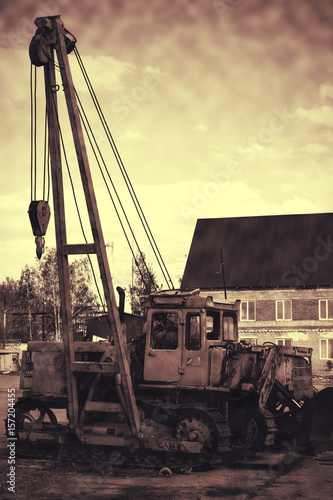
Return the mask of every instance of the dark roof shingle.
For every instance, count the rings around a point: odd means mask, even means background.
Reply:
[[[182,282],[182,288],[223,288],[222,275],[219,271],[221,263],[220,248],[223,252],[226,282],[227,288],[241,288],[324,286],[333,286],[333,214],[329,213],[316,214],[267,216],[208,219],[199,219],[196,226]]]

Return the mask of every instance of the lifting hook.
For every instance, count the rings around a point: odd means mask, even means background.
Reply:
[[[39,260],[44,252],[44,245],[45,241],[43,237],[46,233],[51,214],[49,205],[47,201],[40,200],[42,201],[31,201],[28,212],[34,236],[35,235],[36,253]]]

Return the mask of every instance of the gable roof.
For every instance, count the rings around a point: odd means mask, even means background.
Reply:
[[[289,215],[206,219],[198,219],[196,226],[182,281],[182,289],[198,288],[202,289],[223,288],[220,251],[222,248],[224,261],[226,288],[300,287],[333,286],[333,213],[323,213],[321,214]]]

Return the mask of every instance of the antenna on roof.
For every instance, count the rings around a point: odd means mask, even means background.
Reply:
[[[227,301],[227,296],[226,285],[224,267],[224,262],[222,249],[220,249],[220,257],[221,261],[220,268],[218,272],[215,273],[218,274],[222,274],[223,283],[224,293],[225,298]]]

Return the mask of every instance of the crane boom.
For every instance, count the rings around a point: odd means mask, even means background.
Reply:
[[[69,43],[65,28],[59,16],[36,18],[35,23],[38,28],[30,50],[31,61],[38,66],[44,65],[44,70],[48,117],[49,137],[56,235],[62,322],[63,330],[70,429],[78,431],[80,421],[75,374],[79,369],[74,357],[73,330],[69,281],[68,254],[96,254],[107,307],[107,315],[115,346],[123,396],[124,408],[132,433],[137,436],[140,427],[138,414],[127,357],[123,331],[119,316],[107,255],[85,144],[67,53],[74,48],[73,42]],[[56,92],[58,88],[56,83],[54,61],[54,52],[57,55],[72,133],[93,237],[93,243],[67,245],[66,220],[62,175],[61,154]],[[97,373],[96,380],[101,376]]]

